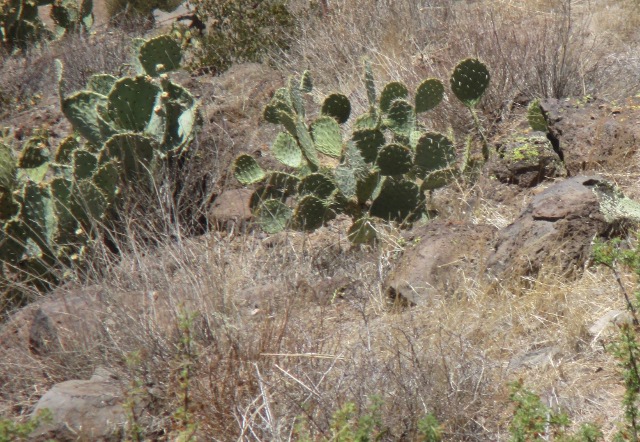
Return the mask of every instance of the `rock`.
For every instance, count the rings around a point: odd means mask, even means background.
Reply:
[[[569,175],[574,176],[592,170],[601,170],[606,168],[607,172],[621,171],[629,167],[629,160],[635,154],[640,138],[640,107],[640,99],[636,98],[629,99],[623,106],[614,107],[604,101],[587,97],[580,99],[544,99],[539,103],[548,123],[550,138],[555,139]]]
[[[402,257],[387,279],[385,286],[385,293],[401,305],[421,305],[434,296],[444,296],[454,294],[462,284],[463,277],[470,279],[478,278],[483,272],[483,263],[486,256],[490,251],[490,245],[496,232],[494,227],[482,225],[464,224],[457,225],[452,223],[436,221],[412,231],[413,243],[407,247]]]
[[[611,325],[620,325],[624,323],[631,324],[633,319],[630,313],[624,310],[609,310],[590,326],[588,330],[589,334],[593,336],[596,341]]]
[[[610,226],[601,212],[599,201],[592,187],[602,179],[597,176],[579,176],[555,184],[536,196],[516,220],[499,233],[494,250],[488,258],[488,267],[493,276],[509,278],[520,276],[535,276],[544,264],[556,265],[567,275],[577,268],[582,267],[590,255],[592,238],[605,235]]]
[[[513,138],[497,147],[498,155],[494,155],[488,166],[489,174],[496,177],[500,182],[517,185],[524,188],[533,187],[545,180],[556,177],[566,177],[566,171],[559,156],[554,150],[552,144],[542,132],[536,132],[526,136],[521,136]]]
[[[224,192],[216,198],[209,212],[209,219],[211,223],[221,230],[230,230],[238,227],[241,231],[246,229],[248,223],[252,217],[250,206],[250,202],[253,191],[249,189],[232,189]]]
[[[53,439],[60,442],[81,440],[102,441],[114,441],[121,440],[124,428],[127,422],[127,416],[123,404],[124,397],[120,385],[109,372],[104,369],[99,369],[90,380],[71,380],[54,385],[38,402],[34,410],[34,415],[45,409],[49,410],[51,419],[41,423],[34,431],[30,437],[36,441]]]

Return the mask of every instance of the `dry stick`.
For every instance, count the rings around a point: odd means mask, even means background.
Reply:
[[[640,325],[640,323],[637,316],[637,312],[631,301],[627,291],[621,280],[620,276],[614,266],[609,266],[613,273],[616,280],[622,291],[625,298],[628,310],[630,311],[633,317],[632,323],[633,321],[634,326]]]
[[[344,360],[344,357],[340,356],[326,354],[310,353],[260,353],[261,356],[285,357],[295,357],[310,358],[327,359],[331,359]]]

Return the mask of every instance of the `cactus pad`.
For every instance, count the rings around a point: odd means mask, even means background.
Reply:
[[[456,168],[447,168],[433,171],[426,176],[420,188],[421,192],[432,191],[443,187],[452,182],[455,177],[457,173]]]
[[[268,187],[270,192],[282,196],[288,196],[294,193],[298,187],[300,180],[298,177],[284,172],[271,172],[266,180],[267,187]]]
[[[368,99],[370,108],[375,108],[377,99],[376,94],[375,84],[372,69],[369,60],[365,60],[364,65],[364,70],[365,72],[364,77],[364,81]]]
[[[370,215],[387,220],[394,220],[400,222],[404,221],[408,217],[413,217],[423,209],[424,203],[421,198],[419,188],[415,183],[405,180],[386,179],[383,184],[379,194],[372,204],[370,211]]]
[[[363,217],[355,221],[349,229],[347,235],[349,241],[353,244],[368,244],[372,243],[376,240],[377,236],[377,232],[372,223],[372,219],[367,217]]]
[[[414,162],[423,172],[427,172],[445,168],[449,166],[451,162],[455,160],[455,150],[453,144],[448,138],[441,134],[433,132],[430,132],[425,134],[418,140]]]
[[[95,155],[87,151],[82,149],[78,149],[73,152],[72,160],[73,164],[73,172],[75,180],[80,180],[90,178],[93,174],[97,167],[98,160]]]
[[[135,133],[121,133],[113,136],[106,142],[100,154],[99,163],[104,164],[114,160],[118,161],[120,165],[122,173],[125,178],[132,178],[139,174],[148,174],[154,156],[154,152],[157,148],[157,144],[154,139]]]
[[[393,102],[400,99],[403,100],[408,97],[408,90],[406,86],[402,83],[398,82],[391,82],[386,85],[382,91],[380,98],[380,109],[384,114],[390,111]]]
[[[72,160],[72,156],[74,151],[80,148],[80,144],[76,137],[71,135],[66,138],[62,140],[56,151],[54,159],[55,162],[61,164],[71,164]]]
[[[294,224],[298,229],[306,231],[311,231],[315,230],[323,225],[326,211],[326,208],[321,199],[313,195],[305,195],[299,202],[294,212],[293,217]]]
[[[336,185],[330,178],[323,174],[319,173],[314,173],[307,176],[301,180],[298,189],[299,194],[304,195],[313,195],[323,200],[327,200],[336,189]]]
[[[413,130],[415,129],[416,122],[414,110],[410,103],[401,99],[396,99],[391,105],[384,124],[395,133],[394,134],[403,136],[408,138]]]
[[[458,99],[467,107],[472,108],[477,104],[488,87],[490,80],[490,75],[486,66],[479,60],[470,58],[462,61],[456,66],[450,78],[450,82],[452,90]]]
[[[130,131],[139,132],[144,131],[153,114],[155,109],[158,104],[162,90],[159,86],[154,83],[149,77],[139,76],[134,78],[124,77],[116,82],[108,96],[107,109],[107,114],[110,120],[114,121],[121,129]]]
[[[343,94],[334,93],[326,97],[322,105],[321,110],[322,115],[332,117],[340,124],[345,123],[349,118],[351,111],[351,105],[349,99]]]
[[[12,154],[12,151],[10,147],[0,142],[0,190],[11,191],[14,187],[16,176],[16,162]]]
[[[108,74],[95,74],[90,77],[87,86],[88,90],[95,92],[102,95],[107,96],[117,80],[115,76]]]
[[[263,169],[259,165],[255,159],[249,155],[243,154],[236,158],[232,167],[236,178],[241,184],[246,185],[252,184],[262,180],[266,175]]]
[[[312,123],[311,130],[316,149],[321,153],[334,158],[339,158],[342,153],[342,137],[340,127],[334,119],[328,116],[321,116]]]
[[[354,130],[371,129],[377,129],[379,125],[379,118],[372,113],[368,112],[357,117],[354,122],[353,126]]]
[[[300,85],[299,87],[302,92],[307,93],[311,93],[313,90],[313,83],[311,75],[309,71],[305,70],[302,75],[300,81]]]
[[[303,152],[305,157],[310,164],[314,167],[319,167],[319,161],[315,145],[307,127],[303,119],[300,117],[295,120],[296,135],[300,146]]]
[[[530,104],[527,109],[527,119],[531,128],[535,131],[548,132],[548,125],[545,117],[540,106],[540,102],[539,99],[534,99]]]
[[[168,35],[163,35],[147,41],[140,46],[138,59],[146,73],[152,77],[157,77],[161,74],[175,70],[180,67],[182,56],[182,51],[177,41]]]
[[[377,157],[379,149],[385,144],[385,138],[383,133],[377,129],[361,129],[353,132],[352,139],[358,149],[364,160],[369,163],[373,163]]]
[[[263,111],[263,116],[266,121],[273,124],[281,124],[280,112],[284,112],[290,115],[294,114],[293,106],[292,104],[286,88],[281,88],[276,91],[274,95]]]
[[[411,168],[413,164],[412,159],[412,154],[410,149],[399,144],[389,144],[381,148],[377,158],[376,163],[381,175],[385,176],[400,175],[408,172]]]
[[[442,101],[444,94],[444,84],[438,79],[430,78],[423,81],[417,88],[415,98],[415,112],[420,113],[428,111],[434,108]]]
[[[61,104],[64,115],[71,123],[74,129],[76,130],[90,142],[96,144],[102,144],[104,137],[101,131],[97,109],[100,104],[106,104],[107,99],[105,96],[92,91],[81,91],[63,99]]]
[[[276,159],[286,166],[298,168],[303,164],[303,154],[295,139],[288,133],[284,132],[280,132],[277,136],[272,145],[271,150]]]
[[[278,233],[286,228],[292,216],[292,210],[282,202],[276,199],[270,199],[263,202],[260,206],[256,214],[256,221],[266,233],[273,234]]]

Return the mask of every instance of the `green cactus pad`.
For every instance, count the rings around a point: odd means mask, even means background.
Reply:
[[[300,85],[299,87],[302,92],[307,93],[311,93],[313,90],[313,83],[311,75],[309,71],[305,70],[302,75],[300,81]]]
[[[9,219],[14,216],[17,212],[19,208],[13,197],[13,193],[9,190],[0,189],[0,221],[5,221]]]
[[[164,91],[162,100],[165,111],[164,116],[157,107],[152,116],[145,129],[145,132],[160,141],[163,152],[178,151],[182,149],[192,141],[201,122],[198,107],[195,98],[184,88],[171,82],[167,81],[163,83]]]
[[[386,179],[382,185],[380,192],[376,199],[372,203],[370,211],[370,215],[387,220],[393,220],[401,222],[409,217],[413,217],[423,209],[424,202],[420,196],[420,191],[418,187],[415,183],[406,180]]]
[[[271,172],[265,181],[269,188],[270,192],[275,191],[279,195],[286,196],[294,194],[300,183],[300,179],[293,175],[287,173],[281,172]]]
[[[349,241],[353,244],[371,244],[376,240],[377,236],[377,232],[373,224],[372,219],[367,217],[363,217],[355,221],[349,229],[347,235]]]
[[[349,100],[344,94],[335,93],[326,97],[321,108],[321,114],[327,116],[331,117],[341,124],[345,123],[349,118],[351,111],[351,105]]]
[[[80,148],[80,144],[78,140],[75,136],[71,135],[62,140],[55,153],[54,161],[59,164],[71,164],[72,160],[72,156],[74,151]]]
[[[0,261],[12,265],[17,265],[22,259],[26,249],[27,236],[27,229],[23,222],[19,218],[15,217],[5,223],[0,230],[0,244],[3,244],[0,248]]]
[[[378,117],[371,113],[366,113],[361,115],[356,118],[353,124],[353,130],[373,129],[377,129],[380,125],[380,121]]]
[[[78,149],[73,152],[73,156],[72,163],[73,161],[74,179],[77,180],[91,178],[96,169],[98,164],[98,160],[95,155],[87,151],[82,149]]]
[[[297,132],[296,119],[293,115],[286,112],[280,111],[279,114],[279,120],[286,130],[293,136],[297,138],[298,137]]]
[[[12,191],[15,184],[17,165],[12,153],[12,149],[8,146],[0,142],[0,190]]]
[[[56,242],[69,242],[74,235],[78,225],[75,215],[71,212],[73,189],[73,181],[60,177],[55,177],[50,184],[50,188],[57,218],[58,218],[58,231],[56,237]]]
[[[390,111],[392,103],[398,100],[405,100],[408,96],[408,90],[406,86],[402,83],[398,82],[391,82],[386,85],[382,91],[380,98],[380,109],[384,114]]]
[[[283,190],[269,185],[264,184],[257,187],[250,197],[249,206],[253,214],[257,214],[259,210],[262,203],[271,200],[278,200],[284,203],[287,197],[282,191]]]
[[[336,120],[328,116],[321,116],[312,123],[311,130],[316,149],[321,153],[334,158],[340,158],[342,151],[342,139],[341,130]]]
[[[279,132],[271,147],[271,151],[276,159],[286,166],[298,168],[303,164],[303,154],[295,139],[288,133],[284,132]]]
[[[369,174],[357,180],[356,187],[356,192],[357,200],[359,204],[363,204],[370,199],[371,199],[374,193],[380,182],[381,178],[380,174],[376,171],[371,171]]]
[[[410,103],[401,99],[396,99],[391,105],[385,121],[385,125],[396,134],[408,138],[413,130],[414,131],[416,124],[416,117],[413,108]]]
[[[118,79],[114,76],[109,74],[93,74],[89,79],[87,85],[87,89],[102,95],[107,96],[111,90]]]
[[[366,90],[370,108],[374,108],[376,105],[376,101],[377,101],[375,85],[372,69],[369,60],[365,60],[364,65],[364,82]]]
[[[305,195],[299,202],[294,212],[293,217],[294,224],[297,229],[307,231],[311,231],[315,230],[323,225],[325,216],[327,210],[322,200],[313,195]]]
[[[77,220],[85,227],[90,227],[95,223],[101,221],[109,204],[107,197],[102,192],[91,180],[82,180],[75,183],[74,190],[70,203],[70,210]]]
[[[155,108],[160,102],[160,97],[163,90],[148,77],[143,76],[139,76],[134,78],[126,77],[121,79],[116,82],[108,96],[107,109],[107,116],[121,129],[127,131],[141,132],[145,130],[154,113]]]
[[[105,139],[101,131],[101,126],[98,120],[99,116],[97,110],[98,104],[106,105],[107,97],[92,91],[81,91],[63,99],[61,104],[64,115],[71,123],[74,129],[76,130],[90,142],[98,145],[103,143]]]
[[[112,161],[101,165],[95,172],[91,178],[96,187],[101,190],[108,202],[113,202],[118,190],[118,186],[120,179],[119,171],[116,162]]]
[[[448,138],[441,134],[433,132],[430,132],[425,134],[418,140],[414,162],[424,173],[440,169],[447,168],[455,159],[455,150],[453,144]]]
[[[457,98],[467,107],[472,108],[478,103],[489,85],[490,79],[490,75],[486,66],[479,60],[470,58],[462,61],[455,67],[450,79],[451,88]]]
[[[132,179],[140,174],[145,175],[149,174],[154,156],[154,152],[158,147],[157,143],[154,139],[135,133],[121,133],[113,136],[106,142],[100,153],[99,164],[105,164],[114,160],[119,162],[123,176],[128,179]]]
[[[407,173],[411,168],[413,164],[412,157],[412,153],[410,149],[401,145],[392,143],[381,148],[377,158],[376,163],[381,175],[386,176],[401,175]]]
[[[307,176],[300,181],[298,188],[299,195],[313,195],[323,200],[328,199],[336,189],[336,184],[326,175],[319,173],[314,173]]]
[[[179,69],[182,58],[182,51],[177,41],[169,35],[163,35],[149,40],[140,46],[139,51],[138,59],[147,75],[153,77],[157,77],[164,73]]]
[[[256,221],[264,231],[270,234],[278,233],[286,228],[292,216],[292,210],[282,202],[276,199],[270,199],[263,202],[256,213]]]
[[[303,119],[300,117],[295,120],[296,134],[299,144],[303,152],[305,157],[310,164],[314,167],[319,167],[319,161],[315,145],[307,127]]]
[[[347,145],[343,161],[334,171],[334,178],[338,187],[345,197],[349,199],[356,196],[358,181],[366,178],[370,174],[370,169],[355,145],[351,140]]]
[[[20,213],[20,217],[23,221],[27,229],[28,236],[32,238],[42,251],[48,251],[53,244],[53,238],[57,229],[57,218],[55,214],[54,204],[49,186],[42,184],[37,184],[31,181],[27,181],[24,185],[23,191],[22,206]]]
[[[540,102],[539,99],[534,99],[530,104],[527,109],[527,119],[531,128],[535,131],[548,132],[548,125],[545,117],[540,106]]]
[[[290,76],[288,89],[289,93],[290,101],[292,103],[294,111],[299,117],[304,117],[305,115],[304,101],[300,90],[294,78]]]
[[[263,111],[263,116],[266,121],[275,124],[281,124],[280,116],[280,112],[284,112],[290,115],[294,114],[293,106],[286,88],[281,88],[276,91],[274,95]]]
[[[447,168],[445,169],[435,170],[427,175],[424,180],[420,188],[421,192],[432,191],[443,187],[447,185],[454,180],[457,174],[457,170],[454,168]]]
[[[249,185],[255,183],[264,179],[266,175],[263,169],[259,165],[255,159],[249,155],[243,154],[236,158],[232,166],[234,173],[234,175],[239,182],[244,185]]]
[[[385,143],[385,138],[383,132],[377,129],[361,129],[359,130],[355,130],[352,135],[352,140],[365,161],[369,163],[373,163],[377,157],[379,150]]]
[[[430,78],[423,81],[417,88],[415,96],[415,112],[420,113],[428,111],[436,107],[442,100],[444,96],[444,84],[438,79]]]
[[[49,162],[50,160],[50,154],[47,137],[35,136],[28,139],[24,144],[18,162],[18,166],[23,169],[28,169],[37,168]]]

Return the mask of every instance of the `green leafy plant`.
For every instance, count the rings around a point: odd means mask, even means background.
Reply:
[[[45,286],[60,279],[52,270],[59,266],[74,265],[81,261],[85,249],[96,237],[95,226],[107,221],[113,207],[126,196],[126,190],[136,187],[136,191],[153,188],[154,178],[166,162],[179,158],[189,145],[200,122],[196,100],[187,90],[169,80],[165,73],[179,67],[182,55],[178,44],[167,35],[137,42],[137,59],[140,76],[118,78],[103,74],[91,76],[86,89],[61,98],[62,111],[78,134],[65,138],[52,156],[46,135],[33,136],[23,146],[19,157],[15,159],[9,146],[0,145],[0,260],[2,273]],[[59,82],[62,90],[62,67],[59,63]]]
[[[233,62],[261,61],[272,51],[286,49],[295,34],[295,19],[289,11],[285,0],[265,0],[258,2],[250,0],[189,0],[190,8],[202,23],[207,23],[206,31],[194,33],[186,29],[179,32],[180,36],[190,43],[192,58],[189,64],[189,69],[217,73],[225,71]]]
[[[598,428],[590,424],[582,425],[575,435],[567,434],[566,430],[572,424],[566,413],[554,410],[542,403],[539,396],[524,388],[523,381],[519,380],[510,385],[511,389],[510,398],[515,407],[514,414],[509,427],[512,442],[524,442],[550,440],[568,442],[595,442],[603,439],[603,434]]]
[[[0,7],[0,34],[2,45],[13,51],[18,49],[23,50],[39,41],[60,37],[68,33],[89,31],[93,23],[92,0],[6,0]],[[51,5],[50,15],[56,27],[54,34],[47,29],[39,16],[38,6]]]
[[[366,62],[364,81],[369,101],[369,110],[352,121],[353,132],[345,138],[342,127],[351,117],[351,105],[347,97],[336,92],[324,98],[319,116],[308,124],[303,95],[312,91],[312,79],[307,71],[300,79],[290,78],[287,87],[278,89],[264,110],[264,120],[284,127],[271,146],[272,155],[289,171],[264,171],[254,158],[246,154],[238,157],[233,164],[234,175],[244,185],[258,185],[252,200],[252,207],[259,223],[266,232],[274,233],[288,226],[308,231],[314,230],[340,212],[348,215],[354,220],[347,237],[354,243],[369,243],[377,238],[376,220],[393,221],[406,225],[426,214],[426,199],[424,194],[446,185],[468,165],[457,166],[454,144],[447,136],[430,130],[418,120],[419,115],[434,109],[444,98],[444,85],[439,79],[427,78],[417,88],[411,101],[406,85],[394,81],[385,85],[378,98],[370,65]],[[475,104],[486,87],[486,83],[476,90],[461,77],[455,83],[466,87],[466,95],[462,95],[470,105]],[[293,196],[296,202],[293,208],[287,205]]]
[[[9,419],[0,418],[0,442],[7,442],[24,441],[29,440],[30,434],[42,423],[49,422],[51,419],[51,412],[47,409],[42,409],[37,414],[27,421],[23,423],[19,423]]]

